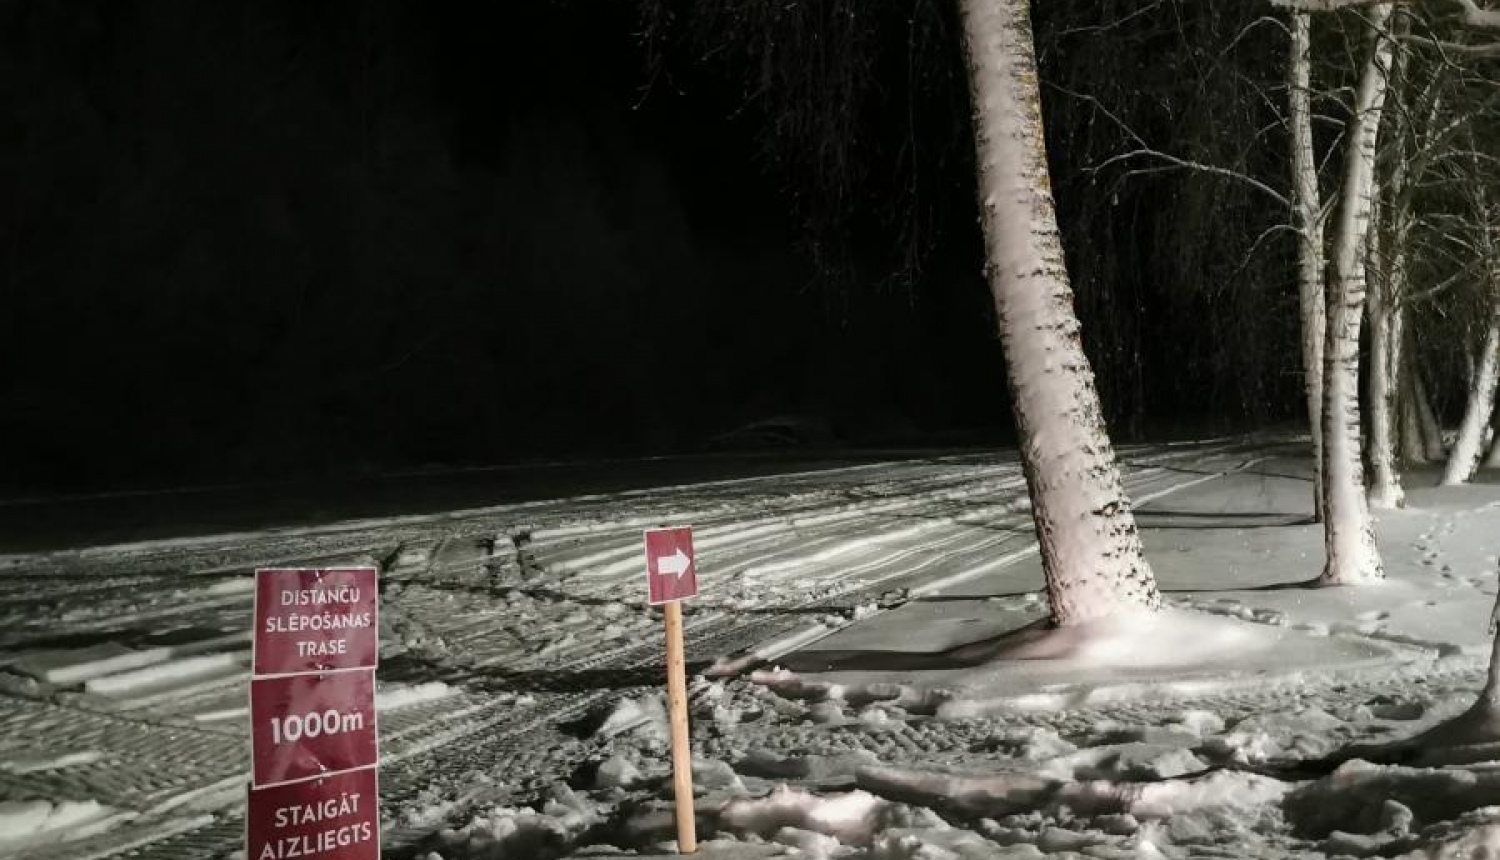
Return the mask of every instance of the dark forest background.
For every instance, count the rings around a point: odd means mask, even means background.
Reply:
[[[967,97],[953,8],[935,0],[746,5],[736,20],[694,20],[672,4],[571,1],[476,5],[387,2],[247,3],[5,0],[0,3],[0,415],[5,431],[0,486],[33,491],[692,451],[787,441],[731,431],[770,417],[796,417],[795,441],[812,446],[1002,444],[1012,439],[1001,358],[980,266]],[[1130,145],[1120,124],[1178,155],[1232,165],[1284,187],[1285,137],[1276,108],[1287,40],[1253,5],[1166,1],[1141,12],[1135,3],[1043,2],[1037,18],[1055,188],[1086,337],[1116,440],[1247,428],[1296,417],[1300,402],[1292,255],[1285,211],[1243,183],[1195,171],[1089,170]]]

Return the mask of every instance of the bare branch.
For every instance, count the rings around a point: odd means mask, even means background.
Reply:
[[[1268,195],[1284,206],[1290,208],[1291,203],[1284,195],[1262,182],[1246,174],[1230,169],[1188,160],[1149,148],[1142,148],[1114,156],[1089,169],[1090,173],[1097,173],[1113,164],[1137,158],[1155,158],[1167,162],[1175,168],[1188,169],[1239,180]],[[1149,172],[1159,172],[1169,168],[1157,168]],[[1145,171],[1138,170],[1133,172],[1140,173]]]
[[[1308,12],[1335,12],[1340,10],[1375,5],[1390,0],[1271,0],[1274,6]],[[1480,7],[1475,0],[1453,0],[1460,8],[1460,20],[1463,25],[1479,29],[1500,29],[1500,9],[1488,9]],[[1413,0],[1414,6],[1420,0]]]
[[[1500,57],[1500,42],[1479,44],[1463,44],[1416,35],[1406,35],[1401,40],[1436,48],[1448,52],[1478,58],[1493,58]]]

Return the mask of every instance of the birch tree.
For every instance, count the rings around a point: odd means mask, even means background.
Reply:
[[[1396,398],[1400,373],[1401,351],[1404,317],[1400,294],[1404,261],[1402,238],[1396,229],[1382,242],[1379,226],[1369,232],[1369,261],[1368,314],[1370,325],[1369,383],[1370,419],[1368,454],[1372,474],[1368,495],[1369,503],[1376,508],[1395,508],[1404,506],[1405,496],[1396,456]],[[1400,170],[1399,162],[1391,179],[1391,187],[1395,188]],[[1388,207],[1376,206],[1378,212]]]
[[[1324,524],[1326,559],[1319,585],[1353,585],[1385,578],[1365,489],[1359,394],[1360,339],[1366,291],[1364,258],[1375,185],[1375,158],[1382,113],[1388,89],[1387,78],[1393,43],[1382,33],[1391,15],[1391,4],[1378,4],[1368,11],[1368,58],[1360,74],[1346,138],[1343,186],[1335,223],[1328,298],[1323,415]]]
[[[1430,462],[1441,461],[1445,456],[1446,450],[1442,423],[1435,408],[1420,370],[1415,361],[1410,361],[1409,368],[1410,392],[1417,418],[1426,460]]]
[[[1385,204],[1378,192],[1374,198],[1366,270],[1369,274],[1368,315],[1370,325],[1369,382],[1370,432],[1367,451],[1372,477],[1367,497],[1374,508],[1398,508],[1405,504],[1397,447],[1405,345],[1407,255],[1412,223],[1413,185],[1409,176],[1414,148],[1419,149],[1423,133],[1432,127],[1438,102],[1436,76],[1417,101],[1426,103],[1426,110],[1398,110],[1390,123],[1389,165],[1384,182]],[[1406,84],[1409,52],[1396,53],[1388,79],[1389,89]],[[1409,29],[1407,18],[1401,18],[1394,36],[1398,38]],[[1427,118],[1420,128],[1411,128],[1414,113]]]
[[[1411,378],[1414,370],[1409,359],[1400,367],[1401,375],[1399,380],[1400,390],[1398,405],[1400,428],[1399,438],[1401,459],[1407,465],[1426,464],[1429,460],[1424,444],[1423,432],[1415,403],[1414,385]]]
[[[1471,308],[1464,316],[1478,323],[1472,326],[1465,358],[1470,366],[1465,410],[1443,473],[1442,485],[1457,485],[1469,481],[1481,466],[1495,410],[1497,385],[1500,381],[1500,248],[1495,221],[1500,215],[1500,208],[1493,204],[1487,187],[1494,181],[1493,160],[1481,153],[1476,141],[1492,136],[1494,128],[1465,126],[1468,145],[1449,161],[1450,184],[1461,189],[1460,198],[1465,205],[1445,219],[1443,235],[1449,245],[1461,246],[1471,258],[1455,277],[1467,275],[1473,288],[1470,300],[1459,304]]]
[[[1403,336],[1408,315],[1415,309],[1436,312],[1442,328],[1452,330],[1454,320],[1470,317],[1450,300],[1456,286],[1469,287],[1493,257],[1485,189],[1490,182],[1472,145],[1456,146],[1459,137],[1474,138],[1473,125],[1485,116],[1492,97],[1484,93],[1484,79],[1447,54],[1464,34],[1433,37],[1434,28],[1427,23],[1423,35],[1413,34],[1404,14],[1392,34],[1406,46],[1396,57],[1393,72],[1393,108],[1388,108],[1390,145],[1385,150],[1382,216],[1371,232],[1370,339],[1370,434],[1368,457],[1375,475],[1370,494],[1372,504],[1400,500],[1392,422],[1397,388],[1407,402],[1399,408],[1406,431],[1405,449],[1413,462],[1442,457],[1442,436],[1423,387],[1415,349],[1420,342]],[[1470,398],[1474,418],[1464,424],[1468,433],[1446,471],[1457,474],[1476,467],[1483,451],[1487,389],[1477,384]],[[1423,262],[1426,279],[1419,286],[1410,282],[1409,271],[1412,261]],[[1472,380],[1478,383],[1484,378],[1482,350],[1474,354]],[[1478,301],[1483,320],[1493,306],[1485,286]],[[1418,213],[1418,195],[1427,192],[1420,205],[1427,211]]]
[[[655,40],[672,20],[700,35],[700,47],[742,62],[752,97],[767,116],[762,135],[773,162],[810,167],[797,180],[830,186],[798,197],[833,203],[838,217],[846,217],[871,171],[859,111],[874,99],[871,81],[880,48],[879,28],[894,23],[907,28],[905,67],[945,81],[942,50],[963,54],[958,73],[968,79],[986,277],[997,317],[1024,469],[1054,623],[1066,627],[1122,612],[1158,610],[1162,602],[1143,550],[1103,418],[1093,372],[1085,354],[1058,229],[1044,143],[1037,67],[1028,0],[961,0],[956,6],[959,35],[922,50],[923,39],[946,30],[917,23],[937,10],[934,3],[892,17],[890,7],[850,0],[811,4],[701,0],[692,4],[649,0],[642,4],[644,26]],[[911,170],[921,149],[901,147]],[[918,118],[926,106],[913,101],[906,113]]]
[[[1295,9],[1291,14],[1291,45],[1288,66],[1288,100],[1291,137],[1292,199],[1298,238],[1298,275],[1303,371],[1314,460],[1314,516],[1321,522],[1324,505],[1322,400],[1326,309],[1324,290],[1325,240],[1317,162],[1313,139],[1311,100],[1311,15]]]
[[[1043,124],[1028,0],[959,0],[971,86],[981,219],[986,252],[985,271],[996,307],[1025,470],[1054,623],[1066,627],[1123,611],[1160,608],[1160,597],[1142,547],[1111,444],[1102,420],[1092,371],[1084,352],[1058,233],[1043,138]]]
[[[1486,240],[1480,246],[1488,264],[1485,270],[1485,291],[1488,295],[1488,312],[1482,344],[1470,380],[1466,410],[1441,480],[1445,486],[1466,483],[1478,469],[1483,455],[1484,436],[1495,408],[1497,383],[1500,379],[1500,259],[1496,259],[1494,244],[1489,240],[1494,230],[1488,220],[1495,214],[1482,205],[1479,231]]]
[[[1420,87],[1406,87],[1415,94],[1398,114],[1407,120],[1392,123],[1394,139],[1389,151],[1384,224],[1377,225],[1372,232],[1386,236],[1375,270],[1379,273],[1371,293],[1371,434],[1369,459],[1376,474],[1371,491],[1371,501],[1399,505],[1403,500],[1398,463],[1421,464],[1442,456],[1441,435],[1421,380],[1415,341],[1407,324],[1412,304],[1409,275],[1416,224],[1416,196],[1449,128],[1438,123],[1445,76],[1439,64]],[[1418,77],[1410,71],[1417,60],[1407,51],[1397,56],[1403,84]],[[1391,428],[1399,422],[1399,434]]]

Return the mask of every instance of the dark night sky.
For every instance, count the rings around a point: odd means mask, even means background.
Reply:
[[[850,240],[854,258],[873,260],[854,284],[815,278],[789,177],[761,147],[759,115],[732,71],[680,50],[650,88],[631,4],[560,1],[444,7],[413,3],[6,2],[0,3],[0,182],[0,260],[6,309],[0,322],[0,406],[8,432],[0,472],[11,490],[65,489],[703,449],[721,433],[769,416],[805,416],[816,444],[1003,443],[1011,439],[1002,365],[982,279],[966,162],[948,163],[936,181],[944,231],[911,286],[881,276],[894,236],[863,224]],[[882,215],[888,177],[849,204]],[[1182,412],[1180,391],[1159,398],[1164,414]],[[1109,362],[1140,364],[1140,349]]]

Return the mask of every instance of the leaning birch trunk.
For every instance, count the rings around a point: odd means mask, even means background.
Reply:
[[[1359,394],[1360,337],[1365,297],[1363,254],[1374,192],[1374,165],[1380,120],[1387,90],[1386,75],[1393,47],[1382,32],[1391,14],[1391,4],[1380,4],[1371,8],[1371,56],[1360,77],[1347,145],[1344,183],[1334,233],[1332,280],[1328,288],[1328,328],[1325,342],[1324,425],[1325,535],[1326,563],[1318,582],[1323,585],[1351,585],[1384,579],[1384,574],[1364,485]]]
[[[1302,359],[1314,461],[1314,517],[1321,521],[1323,514],[1323,471],[1322,386],[1326,316],[1324,289],[1324,231],[1310,108],[1311,67],[1310,50],[1310,13],[1293,10],[1291,51],[1289,60],[1288,93],[1292,140],[1293,203],[1299,255],[1298,278],[1302,333]]]
[[[1424,448],[1428,462],[1442,461],[1446,455],[1446,450],[1441,423],[1429,397],[1420,369],[1413,363],[1412,370],[1412,395],[1417,410]]]
[[[1159,609],[1161,601],[1142,546],[1102,417],[1091,368],[1083,351],[1057,227],[1046,161],[1038,81],[1027,0],[960,0],[973,104],[980,207],[986,250],[986,273],[995,303],[1033,513],[1054,623],[1066,627],[1130,609]]]
[[[1500,303],[1493,303],[1483,349],[1471,378],[1467,408],[1442,479],[1443,485],[1455,485],[1467,482],[1478,469],[1483,451],[1483,437],[1495,405],[1497,374],[1500,370]]]

